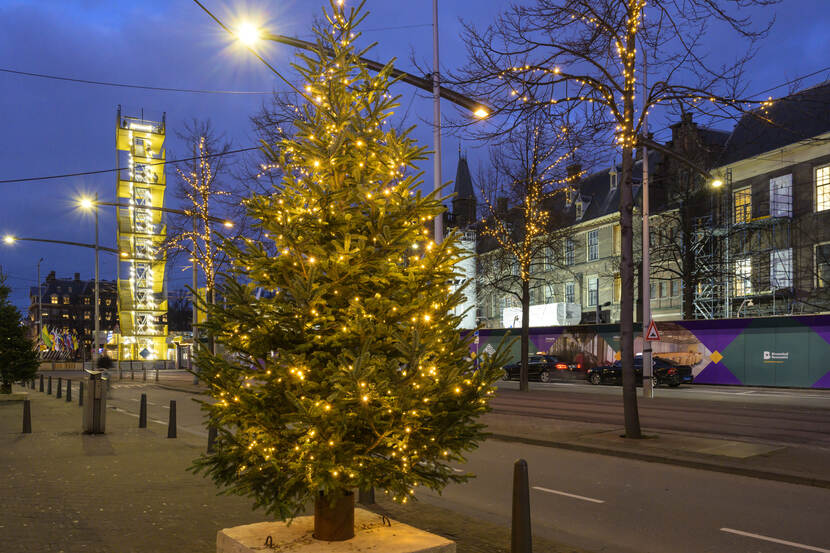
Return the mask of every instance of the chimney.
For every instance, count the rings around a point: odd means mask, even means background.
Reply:
[[[56,280],[56,273],[53,269],[47,276],[46,279],[47,282],[54,281]]]
[[[80,274],[81,273],[78,272],[74,273],[74,279],[75,281],[79,281],[80,279]]]

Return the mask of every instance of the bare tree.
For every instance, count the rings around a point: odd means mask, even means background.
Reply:
[[[749,7],[773,5],[777,0],[652,0],[646,9],[646,0],[537,0],[527,5],[514,4],[483,31],[467,25],[464,40],[468,44],[469,62],[453,79],[471,95],[486,99],[494,109],[494,117],[504,122],[483,134],[497,134],[538,113],[550,118],[552,124],[568,116],[577,117],[594,127],[606,129],[606,145],[613,144],[622,151],[620,198],[621,252],[621,353],[626,437],[641,438],[633,364],[633,295],[634,283],[632,213],[632,153],[643,130],[647,113],[656,106],[680,103],[689,108],[714,114],[719,109],[736,111],[747,108],[739,87],[744,65],[751,55],[752,42],[762,37],[770,26],[754,29],[749,18],[734,14]],[[708,63],[703,38],[713,22],[750,42],[748,53],[727,66]],[[648,53],[648,87],[639,100],[636,72]]]
[[[531,291],[545,284],[543,273],[564,265],[561,261],[565,229],[571,221],[564,219],[564,211],[556,209],[556,196],[564,195],[569,185],[578,175],[568,175],[566,165],[575,148],[569,146],[563,133],[549,130],[536,119],[528,119],[524,125],[513,130],[499,146],[491,148],[491,168],[478,182],[484,204],[481,231],[484,247],[488,252],[480,257],[479,272],[480,293],[489,294],[496,292],[504,296],[515,298],[522,308],[520,390],[528,391],[529,308],[531,303]]]

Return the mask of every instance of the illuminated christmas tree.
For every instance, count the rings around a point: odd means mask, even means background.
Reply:
[[[354,489],[380,488],[404,503],[422,486],[436,489],[468,478],[449,467],[483,438],[477,417],[487,410],[494,383],[501,375],[499,355],[482,359],[474,371],[469,352],[470,336],[461,336],[453,309],[463,301],[463,291],[452,288],[460,256],[455,235],[436,245],[425,228],[444,209],[440,195],[420,193],[421,175],[414,166],[426,153],[406,132],[395,131],[386,123],[398,105],[389,92],[391,63],[376,75],[369,72],[354,49],[355,26],[366,14],[332,3],[327,29],[318,29],[318,49],[296,66],[303,79],[304,104],[299,108],[295,135],[266,148],[270,166],[284,175],[272,193],[250,198],[247,209],[266,239],[229,247],[234,269],[220,289],[224,301],[211,309],[209,329],[227,353],[221,357],[202,351],[198,362],[216,403],[205,407],[219,432],[214,453],[201,457],[194,466],[234,493],[251,496],[258,506],[283,518],[291,518],[312,500],[320,511],[349,497]]]

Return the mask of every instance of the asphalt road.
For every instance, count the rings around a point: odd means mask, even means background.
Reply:
[[[429,491],[419,493],[420,499],[478,518],[507,525],[510,519],[513,462],[518,458],[527,459],[530,476],[533,533],[575,547],[603,553],[700,553],[704,552],[781,553],[807,550],[830,553],[830,490],[705,471],[535,446],[489,440],[469,456],[468,463],[458,467],[460,471],[476,473],[477,478],[465,484],[450,485],[440,497]],[[769,539],[787,541],[790,545],[773,542]]]
[[[748,438],[776,444],[808,444],[830,448],[830,390],[803,390],[694,386],[682,386],[678,388],[656,388],[654,399],[641,398],[641,389],[638,389],[638,408],[641,424],[653,430],[669,430],[722,438]],[[492,404],[495,413],[533,416],[541,418],[607,423],[621,425],[623,420],[622,389],[618,386],[593,386],[586,383],[531,384],[532,394],[519,393],[515,382],[502,382]]]

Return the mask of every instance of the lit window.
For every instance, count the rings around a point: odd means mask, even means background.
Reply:
[[[621,289],[622,287],[621,282],[621,278],[618,273],[614,278],[613,288],[614,300],[615,303],[621,303]]]
[[[583,216],[583,203],[581,199],[575,202],[575,218],[580,220]]]
[[[816,244],[814,250],[814,258],[816,281],[816,287],[826,287],[830,286],[830,243]]]
[[[815,174],[815,189],[816,211],[822,211],[830,209],[830,166],[825,166],[816,169]]]
[[[614,255],[620,255],[621,251],[621,228],[620,224],[614,224],[612,228],[612,235],[613,249]]]
[[[770,179],[770,215],[774,217],[790,217],[792,214],[792,174],[790,174]]]
[[[587,294],[587,306],[596,306],[598,303],[598,284],[599,280],[598,277],[592,277],[588,279]]]
[[[69,314],[67,313],[62,313],[62,318],[67,319],[69,319]]]
[[[734,221],[736,224],[749,222],[751,218],[751,188],[747,187],[734,192],[733,199],[734,212],[735,216]]]
[[[68,304],[70,303],[70,299],[69,296],[64,296],[63,299],[63,304],[69,305]]]
[[[751,259],[747,257],[747,258],[740,259],[735,262],[734,285],[734,295],[739,296],[744,296],[752,293],[752,287],[751,280],[752,274]]]
[[[566,303],[575,303],[575,283],[571,282],[567,282],[565,286],[564,294]]]
[[[107,306],[110,306],[111,304],[111,299],[106,299],[105,303],[106,303]]]
[[[51,298],[51,303],[54,304],[58,304],[58,298],[56,295],[52,295]]]
[[[793,276],[792,249],[783,249],[770,252],[770,288],[774,290],[782,288],[791,288],[793,285]]]
[[[87,297],[83,299],[85,300],[84,301],[83,303],[87,305],[91,304],[90,303],[90,299],[91,298]]]
[[[596,229],[588,232],[587,242],[588,252],[587,256],[589,261],[597,260],[599,257],[599,250],[598,229]]]

